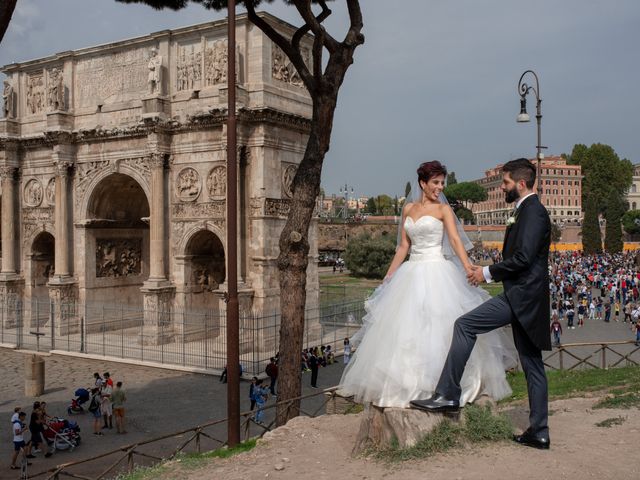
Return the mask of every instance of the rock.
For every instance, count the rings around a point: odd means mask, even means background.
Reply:
[[[355,405],[356,405],[353,399],[355,397],[344,394],[340,389],[335,391],[325,392],[326,401],[325,414],[344,414],[353,410]]]
[[[434,427],[444,419],[449,418],[455,421],[459,421],[459,414],[430,413],[408,408],[383,408],[368,404],[365,409],[352,454],[356,456],[368,448],[383,448],[390,447],[395,441],[400,448],[407,448],[413,446],[426,435],[432,431]]]
[[[274,466],[274,467],[276,471],[282,471],[286,468],[285,467],[283,464],[279,463]]]

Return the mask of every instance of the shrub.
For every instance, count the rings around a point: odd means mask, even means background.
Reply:
[[[345,251],[344,258],[346,266],[354,276],[361,277],[381,279],[383,278],[395,254],[396,244],[396,240],[390,235],[385,235],[377,237],[372,237],[366,233],[350,240]]]

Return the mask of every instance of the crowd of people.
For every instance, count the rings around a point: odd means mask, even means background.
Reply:
[[[554,252],[550,255],[549,265],[550,281],[550,305],[552,322],[550,328],[554,338],[554,343],[559,344],[562,331],[562,320],[568,329],[582,328],[587,322],[598,320],[608,323],[612,321],[626,323],[635,336],[636,345],[640,346],[640,267],[638,255],[634,252],[628,252],[616,254],[607,254],[585,255],[578,251]]]
[[[88,410],[93,416],[94,420],[93,425],[93,433],[98,436],[102,436],[105,429],[113,430],[113,417],[115,417],[116,428],[117,434],[123,434],[127,433],[125,429],[125,411],[124,404],[126,401],[126,395],[122,387],[122,382],[118,381],[115,386],[109,372],[105,372],[102,377],[98,372],[94,372],[94,385],[90,388],[91,394]]]
[[[15,407],[11,420],[14,447],[10,469],[21,469],[17,462],[22,453],[22,462],[27,465],[41,452],[46,459],[58,448],[62,448],[56,442],[56,438],[60,438],[60,433],[68,432],[68,428],[80,431],[76,422],[70,422],[61,418],[49,415],[46,402],[37,400],[33,404],[29,418],[21,406]],[[112,429],[115,416],[116,432],[125,434],[125,408],[126,397],[121,381],[114,384],[109,373],[105,372],[102,376],[96,372],[91,387],[75,390],[78,397],[72,400],[72,404],[67,409],[68,413],[78,413],[84,411],[82,403],[88,403],[87,411],[93,416],[93,433],[99,436],[103,435],[102,429]],[[67,438],[67,444],[72,445]]]
[[[264,408],[266,403],[269,398],[277,398],[277,383],[279,371],[279,363],[280,355],[278,351],[275,356],[270,358],[269,362],[265,368],[265,373],[269,380],[269,385],[266,385],[265,380],[254,376],[249,386],[250,411],[255,411],[253,418],[256,423],[264,425]],[[301,353],[301,373],[311,373],[310,386],[315,389],[319,388],[318,385],[318,373],[320,368],[327,367],[336,362],[334,351],[330,345],[324,345],[303,349]],[[351,347],[349,339],[345,338],[343,342],[344,346],[343,362],[348,363],[351,353]]]

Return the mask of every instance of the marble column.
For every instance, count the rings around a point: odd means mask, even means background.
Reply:
[[[55,196],[54,218],[55,220],[55,267],[54,271],[55,277],[62,279],[71,277],[72,273],[70,263],[71,238],[69,213],[69,190],[68,186],[71,164],[68,162],[61,162],[56,165]]]
[[[173,339],[172,305],[175,294],[175,288],[167,279],[165,261],[168,245],[165,222],[165,201],[166,197],[165,184],[165,155],[161,153],[153,153],[150,157],[151,174],[150,225],[150,276],[141,289],[144,306],[143,331],[138,341],[142,344],[156,345],[169,342]]]
[[[150,214],[150,274],[149,281],[154,281],[159,282],[166,280],[165,265],[165,251],[166,247],[165,224],[165,196],[164,167],[165,169],[164,155],[160,154],[151,154],[151,191]]]
[[[53,321],[57,335],[66,335],[79,332],[80,322],[77,312],[77,286],[73,274],[73,269],[71,263],[71,254],[73,246],[71,224],[70,219],[71,211],[70,190],[69,186],[70,178],[70,169],[74,163],[64,160],[55,161],[56,168],[54,217],[55,227],[55,258],[54,277],[48,282],[49,295],[52,305]]]
[[[22,315],[22,298],[24,283],[17,270],[16,260],[17,256],[17,242],[19,221],[16,206],[17,197],[16,193],[16,179],[18,172],[17,167],[5,166],[0,167],[0,180],[2,184],[1,212],[2,218],[2,261],[0,273],[0,301],[1,315],[4,329],[17,327],[21,323]]]
[[[17,168],[11,167],[0,167],[0,177],[2,184],[1,213],[2,217],[2,233],[1,237],[2,245],[2,260],[1,271],[2,277],[9,277],[16,274],[16,230],[18,222],[17,218],[16,201],[16,180]]]

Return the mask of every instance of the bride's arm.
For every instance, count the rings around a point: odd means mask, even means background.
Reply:
[[[443,213],[443,221],[449,240],[454,251],[460,260],[467,273],[472,272],[472,266],[464,246],[459,236],[454,213],[451,207],[447,205],[442,205]]]
[[[397,269],[404,261],[409,251],[411,243],[405,231],[404,224],[408,210],[412,204],[409,203],[404,206],[401,219],[401,223],[399,227],[401,232],[400,242],[397,248],[393,259],[385,276],[385,280],[391,277]]]

